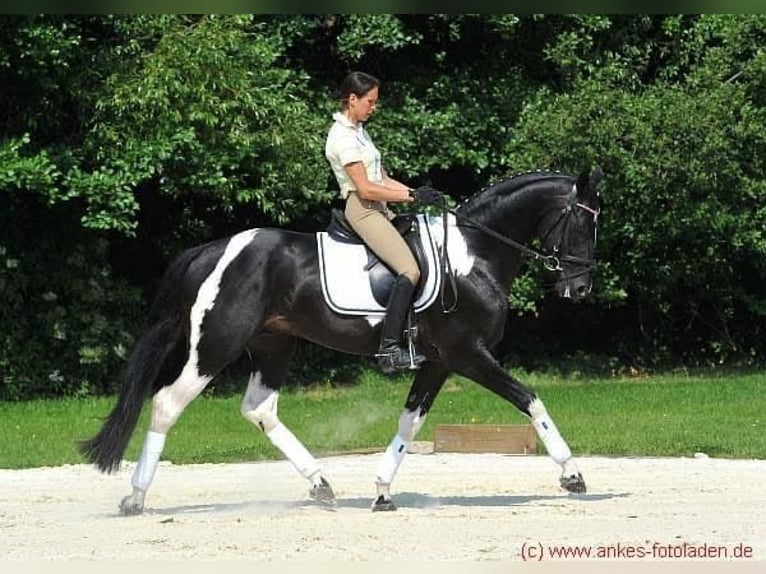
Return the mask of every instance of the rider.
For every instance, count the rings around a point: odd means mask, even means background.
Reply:
[[[341,197],[346,200],[345,215],[349,224],[375,254],[397,274],[388,300],[379,349],[377,354],[379,366],[385,373],[417,366],[426,358],[416,353],[413,357],[403,342],[404,325],[410,310],[413,293],[420,277],[418,265],[411,251],[391,222],[394,216],[387,206],[387,202],[412,202],[414,198],[434,200],[434,193],[441,194],[431,188],[419,188],[417,192],[388,175],[382,164],[381,155],[363,125],[375,110],[379,94],[379,79],[357,70],[347,75],[340,85],[339,94],[342,109],[333,115],[334,122],[329,131],[326,142],[325,153],[339,185]]]

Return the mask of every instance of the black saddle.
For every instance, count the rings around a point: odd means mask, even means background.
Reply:
[[[376,256],[350,226],[343,212],[339,209],[333,208],[331,214],[331,220],[327,229],[328,235],[337,241],[350,244],[361,244],[366,246],[368,260],[365,271],[369,271],[370,285],[372,293],[376,301],[383,307],[387,305],[390,293],[396,276],[394,271]],[[391,222],[402,236],[412,252],[420,270],[420,278],[413,295],[413,302],[421,295],[430,271],[421,240],[419,230],[419,223],[416,214],[402,214],[396,216]]]

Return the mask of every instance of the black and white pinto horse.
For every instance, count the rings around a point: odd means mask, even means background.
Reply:
[[[278,393],[284,382],[298,338],[350,354],[373,356],[378,347],[381,316],[341,315],[327,306],[321,288],[316,235],[263,227],[183,251],[168,267],[148,316],[147,327],[129,359],[118,400],[97,436],[79,444],[82,453],[103,472],[117,471],[146,397],[153,396],[150,426],[132,478],[133,493],[123,499],[119,510],[125,515],[141,514],[169,431],[183,411],[221,370],[247,352],[253,365],[240,413],[258,427],[311,484],[310,494],[315,500],[333,505],[335,496],[317,461],[277,416]],[[556,274],[555,289],[560,296],[578,300],[590,292],[599,202],[596,188],[602,172],[597,168],[576,178],[566,174],[541,172],[522,174],[494,185],[470,198],[445,218],[429,218],[438,227],[446,221],[446,234],[433,233],[450,259],[458,307],[450,314],[435,303],[416,315],[418,351],[427,358],[417,372],[398,422],[397,432],[379,462],[375,478],[377,493],[372,510],[395,510],[389,488],[408,449],[449,374],[454,373],[470,378],[508,401],[528,416],[552,459],[562,467],[561,486],[570,492],[585,492],[585,483],[569,448],[539,397],[497,363],[490,350],[502,339],[507,313],[507,298],[512,281],[519,273],[523,255],[536,255]],[[537,237],[547,256],[530,248]]]

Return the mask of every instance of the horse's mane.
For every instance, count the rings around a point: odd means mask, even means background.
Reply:
[[[538,170],[518,173],[498,182],[491,184],[462,201],[458,208],[461,208],[473,203],[479,198],[488,199],[509,195],[525,187],[530,183],[541,180],[555,178],[572,178],[567,174],[552,170]]]

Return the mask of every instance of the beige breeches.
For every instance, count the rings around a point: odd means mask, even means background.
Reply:
[[[350,192],[346,201],[345,214],[350,225],[376,255],[399,275],[405,275],[414,286],[418,283],[420,272],[416,261],[409,247],[388,219],[387,210],[382,202],[361,199],[355,192]]]

